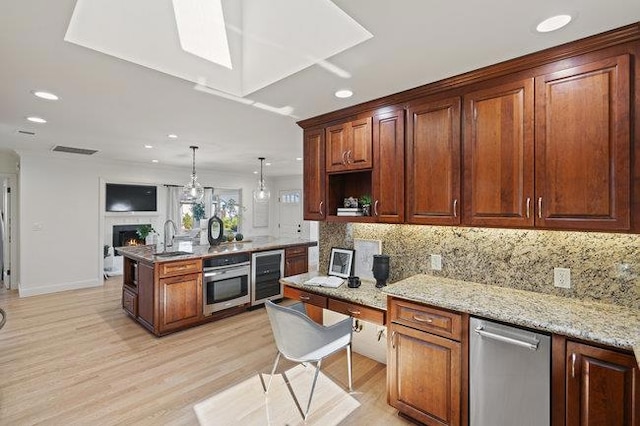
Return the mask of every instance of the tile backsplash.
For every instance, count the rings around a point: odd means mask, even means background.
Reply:
[[[394,282],[419,273],[570,297],[601,301],[640,309],[640,235],[623,234],[526,230],[372,224],[353,224],[321,222],[319,243],[320,257],[320,271],[327,271],[331,247],[353,248],[353,238],[382,240],[382,253],[390,256],[391,272],[389,282]],[[553,267],[571,268],[571,289],[556,288],[553,284]],[[430,254],[442,255],[442,271],[431,270]]]

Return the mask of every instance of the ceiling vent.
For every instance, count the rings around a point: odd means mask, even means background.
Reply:
[[[17,130],[17,133],[26,135],[33,136],[35,135],[35,132],[23,130]]]
[[[89,155],[95,154],[98,150],[85,149],[81,148],[69,147],[57,145],[53,147],[52,151],[57,152],[61,152],[74,154]]]

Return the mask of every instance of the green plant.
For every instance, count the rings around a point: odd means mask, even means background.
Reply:
[[[187,230],[191,230],[193,226],[193,218],[191,214],[187,213],[185,213],[182,218],[182,222],[183,228]]]
[[[204,203],[197,203],[192,205],[192,209],[193,219],[196,220],[200,220],[204,218],[205,216],[205,208]]]
[[[368,194],[364,194],[360,196],[358,200],[361,206],[370,205],[371,205],[372,200],[370,195]]]
[[[140,225],[136,231],[137,234],[140,239],[146,239],[146,238],[149,234],[154,233],[156,232],[152,225],[145,224],[141,225]]]

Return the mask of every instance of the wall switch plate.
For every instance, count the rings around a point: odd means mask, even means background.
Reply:
[[[436,254],[432,254],[430,255],[431,269],[434,270],[438,271],[442,270],[442,259],[441,255]]]
[[[571,288],[571,283],[570,268],[554,268],[554,286],[561,288]]]

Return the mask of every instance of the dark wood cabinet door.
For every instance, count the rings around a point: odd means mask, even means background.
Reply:
[[[364,118],[355,120],[332,126],[326,128],[325,132],[326,142],[326,168],[327,172],[334,172],[355,170],[371,168],[373,164],[372,155],[372,117],[366,117]]]
[[[154,265],[141,262],[138,262],[138,320],[142,320],[152,329],[155,323],[154,316]]]
[[[178,276],[167,278],[163,278],[159,280],[159,322],[158,326],[160,333],[175,329],[181,328],[194,323],[201,319],[203,314],[202,295],[202,274],[190,274],[188,275]]]
[[[536,225],[548,228],[610,230],[628,230],[630,226],[630,98],[630,65],[628,55],[622,55],[536,77],[536,202],[537,206]]]
[[[297,246],[293,247],[289,247],[285,249],[285,267],[284,276],[289,276],[296,275],[308,272],[308,247],[304,246]]]
[[[418,224],[440,224],[451,225],[460,223],[460,141],[460,97],[452,98],[410,106],[408,110],[407,137],[407,168],[406,181],[407,203],[407,222]]]
[[[628,355],[575,342],[567,341],[566,387],[567,399],[566,426],[640,426],[640,406],[638,395],[640,388],[640,379],[638,369],[638,364],[634,356]]]
[[[533,78],[505,84],[469,93],[464,98],[465,119],[464,130],[464,224],[478,226],[498,226],[521,227],[533,226],[534,222],[533,198],[534,194],[534,141],[533,137],[534,103]]]
[[[431,425],[460,425],[461,407],[461,343],[393,323],[390,328],[388,370],[389,403],[400,411],[423,423]]]
[[[325,134],[324,129],[319,129],[315,130],[305,130],[304,135],[303,150],[304,154],[303,175],[303,186],[304,190],[303,197],[303,216],[305,220],[324,220],[327,207],[325,201]]]
[[[379,222],[390,223],[404,223],[404,197],[404,109],[388,112],[377,114],[373,119],[373,158],[375,166],[372,175],[372,199],[371,214],[375,216]]]

